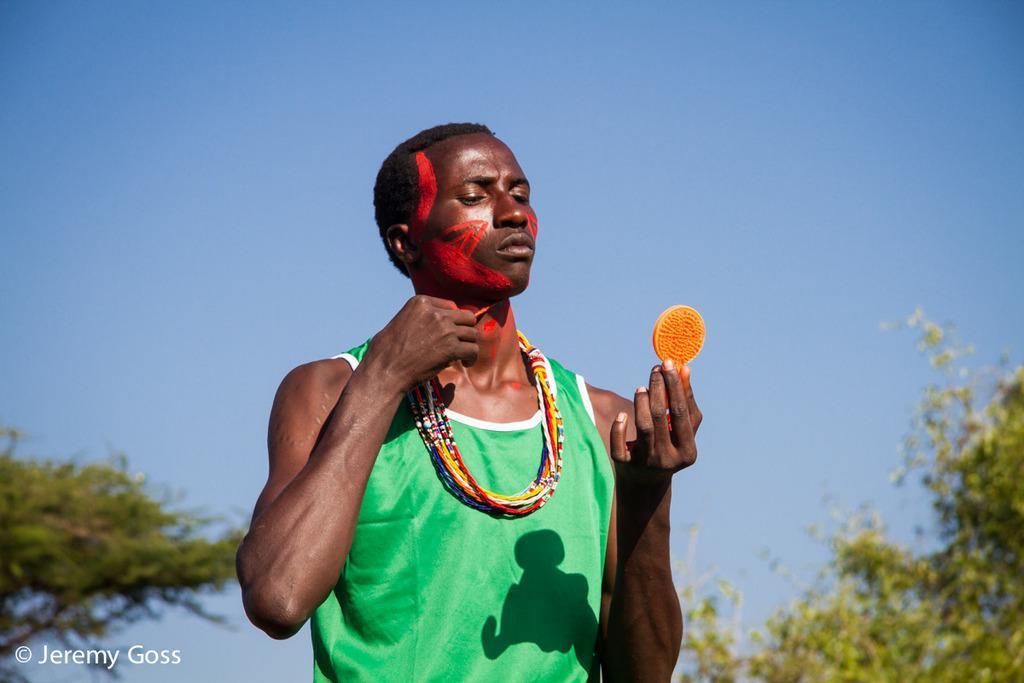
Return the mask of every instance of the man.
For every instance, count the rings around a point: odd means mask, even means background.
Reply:
[[[345,354],[297,367],[284,378],[273,404],[269,428],[270,474],[236,558],[245,608],[251,621],[274,638],[289,638],[311,617],[315,681],[596,680],[599,669],[608,681],[668,681],[678,656],[683,624],[669,564],[669,514],[672,474],[696,461],[695,433],[701,420],[685,368],[657,365],[632,401],[590,385],[520,337],[509,300],[527,288],[538,229],[527,180],[512,152],[483,125],[451,124],[424,131],[398,146],[383,164],[374,189],[377,220],[390,260],[410,280],[416,293],[380,332]]]

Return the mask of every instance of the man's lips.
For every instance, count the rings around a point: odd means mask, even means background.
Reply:
[[[522,232],[510,235],[500,242],[496,250],[515,255],[528,255],[535,250],[535,243],[532,237],[528,233]]]

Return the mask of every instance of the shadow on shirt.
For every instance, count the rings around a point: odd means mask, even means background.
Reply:
[[[585,670],[591,668],[597,631],[597,619],[588,601],[588,582],[583,574],[564,572],[557,567],[565,558],[565,548],[560,536],[552,530],[539,530],[523,535],[515,544],[515,559],[523,571],[520,581],[510,586],[502,607],[499,634],[496,617],[488,616],[483,625],[482,636],[483,649],[488,658],[497,659],[509,646],[519,643],[534,643],[544,652],[559,651],[564,653],[573,648],[578,661]]]

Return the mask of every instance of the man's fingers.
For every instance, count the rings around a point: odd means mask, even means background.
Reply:
[[[453,322],[460,326],[465,326],[474,327],[477,322],[476,316],[469,310],[460,309],[456,309],[451,311],[450,315]]]
[[[628,415],[624,412],[620,412],[612,424],[610,432],[610,449],[613,460],[620,462],[629,462],[630,458],[628,450],[626,446],[626,426]]]
[[[422,299],[430,305],[436,308],[439,308],[450,314],[451,318],[456,324],[466,326],[475,326],[482,314],[500,302],[495,302],[478,310],[461,309],[455,302],[449,299],[427,295],[416,295],[413,299]]]
[[[417,296],[417,298],[422,298],[432,305],[442,308],[449,309],[454,309],[458,308],[453,300],[422,294]]]
[[[683,445],[693,431],[686,388],[681,377],[682,370],[678,370],[670,361],[666,361],[666,365],[662,374],[666,377],[669,399],[669,409],[668,419],[671,425],[672,437],[673,444],[677,447]]]
[[[662,447],[671,445],[671,437],[666,416],[666,402],[665,379],[660,366],[655,366],[651,371],[649,396],[650,404],[650,413],[652,418],[655,441],[651,443]]]
[[[455,329],[457,337],[460,340],[476,344],[479,342],[480,334],[478,330],[474,327],[463,325],[456,325]]]
[[[468,342],[460,342],[456,347],[456,356],[458,360],[462,361],[463,365],[467,366],[472,366],[476,362],[479,352],[479,347],[477,344]]]
[[[680,370],[680,375],[686,398],[689,422],[695,434],[702,421],[702,414],[697,405],[691,385],[691,370],[689,366],[684,366]]]
[[[651,413],[649,394],[646,388],[641,386],[637,388],[634,398],[635,423],[637,432],[637,438],[647,445],[648,449],[653,448],[654,440],[654,428]]]

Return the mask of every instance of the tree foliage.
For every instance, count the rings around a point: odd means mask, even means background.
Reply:
[[[9,665],[12,651],[32,637],[52,637],[67,647],[94,647],[97,640],[139,619],[160,617],[161,608],[174,604],[204,619],[220,622],[222,617],[204,612],[199,599],[201,593],[217,591],[234,578],[234,553],[241,538],[242,530],[230,529],[211,539],[201,533],[217,519],[170,509],[170,499],[155,499],[146,492],[142,476],[129,473],[124,456],[107,463],[81,464],[15,457],[18,432],[0,428],[0,438],[6,443],[0,450],[0,666]]]
[[[951,329],[928,321],[918,312],[906,322],[921,332],[920,347],[944,379],[926,388],[905,449],[905,461],[893,477],[901,483],[917,473],[930,498],[936,530],[927,551],[915,550],[890,540],[878,514],[852,514],[829,540],[833,557],[814,585],[745,638],[738,626],[726,623],[717,596],[705,594],[693,580],[683,582],[682,596],[688,626],[681,659],[682,681],[791,683],[805,681],[886,681],[944,683],[968,681],[1024,682],[1024,367],[972,371],[957,364],[970,350],[954,343]],[[737,610],[740,596],[728,589],[723,595]]]

